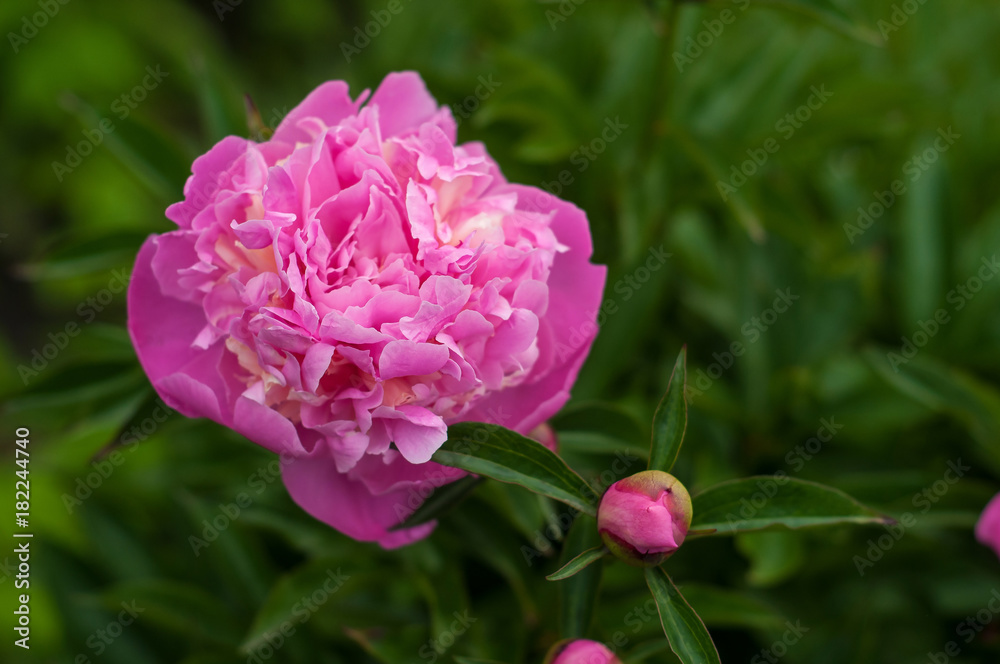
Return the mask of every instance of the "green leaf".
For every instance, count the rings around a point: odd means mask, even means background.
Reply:
[[[438,518],[443,514],[457,505],[474,489],[482,482],[482,478],[467,476],[437,489],[424,501],[416,511],[401,523],[388,530],[393,531],[413,527]]]
[[[602,546],[597,546],[581,553],[564,565],[556,572],[550,575],[546,576],[546,580],[557,581],[569,578],[580,572],[594,562],[604,557],[608,552],[607,548]]]
[[[344,635],[353,641],[365,651],[373,660],[382,664],[409,664],[412,660],[412,654],[422,645],[417,638],[418,628],[414,625],[395,631],[389,636],[384,629],[371,629],[363,630],[350,627],[346,625],[342,627]]]
[[[240,127],[234,126],[230,121],[224,98],[219,91],[219,87],[215,80],[214,72],[210,72],[202,55],[197,53],[192,59],[191,66],[202,124],[209,141],[214,143],[229,135],[243,135]]]
[[[154,427],[153,432],[177,413],[165,405],[160,397],[151,386],[145,386],[136,391],[135,406],[128,417],[109,440],[107,444],[94,455],[94,461],[104,458],[112,452],[128,443],[137,444],[139,439],[132,433],[132,429],[142,429],[143,425],[152,422]],[[150,431],[143,431],[144,435],[151,435]]]
[[[805,561],[805,552],[801,538],[788,531],[767,531],[761,532],[742,533],[736,537],[736,547],[751,563],[746,577],[749,584],[758,587],[766,587],[775,585],[793,576],[802,566]]]
[[[685,598],[706,625],[723,628],[765,629],[776,629],[784,624],[785,618],[771,606],[749,594],[743,589],[737,590],[697,584],[684,584]]]
[[[296,627],[310,619],[320,608],[329,611],[343,585],[351,583],[351,577],[342,573],[340,560],[320,559],[295,570],[278,581],[260,606],[249,631],[240,645],[241,653],[251,653],[267,643],[270,638],[291,626]]]
[[[897,390],[936,412],[948,414],[960,422],[974,439],[984,447],[995,470],[1000,470],[1000,393],[996,388],[972,375],[927,357],[915,356],[909,359],[903,356],[899,347],[887,352],[874,348],[867,348],[864,356],[884,380]]]
[[[189,168],[189,161],[178,149],[175,141],[160,133],[143,125],[131,118],[115,122],[113,131],[104,134],[103,140],[108,149],[128,171],[147,187],[150,192],[162,200],[171,201],[180,198]],[[84,128],[91,130],[107,120],[95,109],[81,99],[71,94],[63,96],[63,105],[75,115]]]
[[[196,557],[206,561],[204,565],[211,565],[214,571],[230,590],[244,601],[250,601],[252,606],[257,606],[263,602],[268,592],[269,579],[268,566],[250,543],[247,534],[243,532],[240,524],[229,528],[212,542],[210,548],[198,550]],[[181,489],[177,495],[178,502],[186,509],[197,534],[202,535],[205,521],[216,518],[218,514],[217,507]]]
[[[654,415],[649,469],[669,472],[676,461],[682,444],[687,424],[687,405],[685,396],[686,382],[686,346],[681,349],[675,363],[667,389]]]
[[[723,161],[705,147],[704,142],[696,139],[675,126],[671,126],[671,130],[673,137],[694,163],[698,166],[709,181],[713,183],[727,180],[726,169],[723,165]],[[766,240],[767,235],[765,230],[761,224],[760,217],[751,207],[741,192],[737,191],[729,193],[725,198],[724,202],[730,210],[734,219],[754,242],[760,244]]]
[[[623,661],[627,664],[635,664],[645,661],[651,657],[670,650],[670,645],[668,640],[664,639],[658,639],[643,643],[623,655]]]
[[[850,18],[819,3],[802,0],[754,0],[754,4],[759,7],[781,9],[812,19],[833,31],[842,34],[860,42],[876,46],[884,46],[885,42],[878,33],[867,27],[854,22]]]
[[[196,586],[165,579],[146,579],[139,581],[123,583],[104,590],[101,602],[110,610],[130,610],[135,614],[137,623],[158,626],[190,639],[197,639],[234,647],[238,642],[238,630],[232,618],[233,610],[211,594]]]
[[[620,406],[598,401],[586,401],[565,408],[549,422],[558,433],[560,450],[579,452],[591,454],[607,454],[612,455],[623,452],[642,458],[648,458],[649,446],[643,443],[644,427],[635,416]]]
[[[534,598],[528,588],[525,565],[532,566],[532,557],[524,557],[526,546],[521,546],[518,552],[509,544],[516,540],[516,531],[501,521],[495,511],[484,506],[471,503],[465,509],[455,512],[452,517],[456,529],[460,534],[461,542],[471,557],[476,557],[493,569],[504,579],[520,604],[520,612],[527,624],[537,619],[538,612]]]
[[[53,409],[53,418],[70,412],[70,408],[107,402],[129,395],[133,395],[148,381],[134,360],[117,361],[77,363],[60,366],[49,366],[40,371],[37,382],[32,382],[19,394],[5,403],[0,410],[14,412],[36,409]]]
[[[945,249],[948,245],[944,230],[944,208],[943,197],[945,168],[930,168],[917,185],[904,192],[898,232],[899,244],[899,257],[896,278],[896,291],[900,296],[901,326],[905,329],[916,327],[917,321],[932,318],[944,299],[943,285],[948,281],[945,272]],[[914,149],[915,154],[920,154],[933,138],[921,137]]]
[[[526,539],[531,542],[538,540],[540,531],[546,526],[546,509],[556,504],[547,497],[525,491],[520,486],[498,482],[486,482],[476,491],[475,498],[489,505]]]
[[[890,523],[891,519],[863,505],[840,490],[809,481],[779,476],[759,476],[722,482],[693,496],[693,512],[692,529],[715,529],[721,534],[758,530],[776,526],[795,528],[852,523],[863,524]]]
[[[644,426],[630,411],[619,405],[598,400],[573,403],[565,408],[548,421],[560,435],[566,432],[587,432],[603,434],[610,438],[619,438],[626,442],[642,435]]]
[[[443,551],[430,540],[423,540],[407,547],[400,551],[400,557],[407,562],[407,576],[424,597],[430,616],[430,635],[449,633],[451,625],[457,616],[467,615],[470,607],[464,574],[461,568],[453,565],[453,555]]]
[[[447,440],[433,456],[435,462],[501,481],[519,485],[531,491],[559,500],[584,513],[596,516],[596,510],[592,502],[597,496],[586,481],[566,465],[562,459],[540,443],[497,425],[474,422],[463,422],[449,427]]]
[[[589,566],[559,585],[559,593],[561,610],[560,619],[562,635],[567,638],[583,638],[587,635],[596,604],[603,571],[603,564]],[[596,521],[589,517],[581,515],[572,525],[566,539],[561,560],[564,569],[568,563],[568,558],[575,552],[600,545],[600,541]]]
[[[684,664],[721,664],[718,652],[707,629],[701,619],[682,596],[670,578],[662,569],[657,567],[645,569],[646,580],[657,606],[662,627],[670,643],[671,650],[677,655]]]
[[[47,253],[44,258],[15,266],[14,271],[19,277],[29,280],[50,280],[71,279],[110,271],[115,268],[130,265],[134,262],[137,251],[149,232],[119,231],[105,234],[98,237],[76,240]]]

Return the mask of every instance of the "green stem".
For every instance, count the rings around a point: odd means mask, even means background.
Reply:
[[[666,133],[663,122],[670,99],[669,95],[673,80],[673,72],[669,64],[671,60],[676,24],[677,12],[681,3],[679,0],[663,0],[659,13],[655,20],[654,28],[659,35],[659,44],[655,60],[655,68],[653,77],[654,85],[646,121],[647,140],[640,145],[640,154],[636,164],[645,169]]]

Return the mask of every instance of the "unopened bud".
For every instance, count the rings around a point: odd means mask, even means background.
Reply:
[[[621,664],[621,660],[603,644],[590,640],[578,639],[576,640],[565,640],[555,644],[546,657],[544,664]]]
[[[675,477],[665,472],[649,470],[641,472],[612,484],[603,496],[598,509],[598,529],[604,543],[614,555],[632,565],[640,567],[652,567],[660,564],[680,547],[689,530],[692,517],[692,506],[688,491]]]

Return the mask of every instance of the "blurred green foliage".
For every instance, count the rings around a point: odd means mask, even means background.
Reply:
[[[787,648],[786,662],[912,663],[959,643],[957,662],[996,661],[1000,634],[992,615],[971,644],[956,632],[960,622],[984,609],[1000,584],[1000,561],[973,540],[971,526],[1000,480],[1000,279],[976,280],[1000,246],[1000,13],[985,1],[750,0],[684,3],[594,0],[473,2],[408,0],[364,47],[363,31],[388,2],[255,1],[151,2],[8,0],[2,4],[0,170],[2,285],[9,302],[0,337],[4,504],[13,504],[13,431],[23,425],[32,431],[32,651],[14,649],[9,626],[0,645],[3,661],[216,664],[247,661],[283,623],[295,629],[271,658],[278,662],[431,662],[462,655],[505,662],[535,661],[561,635],[557,586],[542,578],[559,566],[561,508],[511,487],[486,484],[443,520],[433,538],[398,552],[352,542],[307,517],[286,495],[266,453],[218,426],[177,416],[156,424],[126,331],[124,297],[103,291],[130,265],[142,237],[170,229],[162,210],[178,198],[191,161],[226,133],[248,134],[242,96],[248,93],[271,126],[322,80],[345,79],[355,93],[376,86],[387,71],[415,69],[460,119],[459,138],[484,141],[511,181],[547,186],[587,210],[598,260],[611,268],[599,339],[566,411],[557,418],[564,455],[580,472],[605,481],[616,450],[642,457],[652,414],[681,344],[689,344],[690,428],[675,473],[694,491],[724,479],[780,470],[835,486],[880,509],[917,520],[897,539],[879,527],[767,533],[691,542],[669,561],[669,571],[712,630],[724,662],[749,661],[799,620],[809,631]],[[573,627],[647,661],[670,661],[640,575],[608,562],[593,623]],[[236,519],[195,556],[191,541],[242,496],[250,501]],[[129,420],[145,439],[93,461]],[[108,644],[123,603],[134,602],[145,611]],[[339,574],[343,584],[310,611],[301,602]],[[6,626],[16,600],[9,566],[0,581]],[[52,359],[35,359],[73,323],[79,327]],[[950,460],[972,468],[954,485],[942,483]],[[933,147],[940,131],[959,135],[945,150]],[[455,615],[475,618],[459,634]],[[155,85],[146,67],[168,74]],[[475,97],[484,78],[495,91]]]

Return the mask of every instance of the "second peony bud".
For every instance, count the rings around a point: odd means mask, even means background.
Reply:
[[[594,641],[583,639],[576,640],[566,640],[556,644],[552,649],[545,660],[546,664],[621,664],[621,660],[615,656],[613,652],[602,644]]]
[[[692,517],[691,499],[687,490],[675,477],[665,472],[651,470],[641,472],[612,484],[603,496],[598,509],[598,529],[605,544],[614,555],[634,566],[652,567],[660,564],[680,547],[688,532]]]

